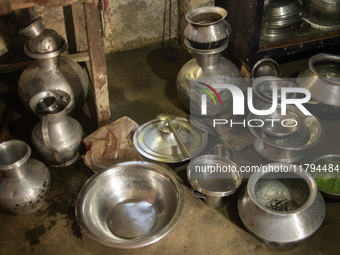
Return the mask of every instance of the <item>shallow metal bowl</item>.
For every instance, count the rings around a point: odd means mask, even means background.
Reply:
[[[281,71],[280,67],[276,61],[270,58],[265,58],[261,59],[255,63],[251,71],[252,79],[254,79],[263,76],[269,76],[280,77],[281,75]]]
[[[183,210],[184,198],[183,192],[181,186],[173,174],[166,169],[156,164],[144,162],[127,162],[118,164],[109,169],[98,172],[87,181],[79,193],[76,205],[76,218],[83,231],[92,239],[106,246],[118,248],[136,248],[145,246],[156,242],[166,235],[176,224]]]

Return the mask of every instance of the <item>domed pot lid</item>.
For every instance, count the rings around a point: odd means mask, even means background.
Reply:
[[[154,119],[140,126],[136,132],[134,133],[133,140],[134,145],[140,154],[150,159],[161,162],[172,163],[185,161],[189,159],[189,158],[184,157],[178,145],[174,136],[167,125],[167,123],[158,119]],[[208,134],[199,130],[190,124],[186,118],[176,117],[173,123],[180,137],[190,153],[191,158],[197,156],[206,147],[208,140]]]
[[[288,136],[284,137],[278,137],[270,135],[265,133],[261,127],[253,127],[257,125],[252,120],[258,119],[254,114],[250,112],[247,119],[247,122],[251,121],[249,127],[250,131],[258,138],[262,141],[277,148],[293,150],[300,150],[309,148],[315,145],[320,142],[323,136],[323,128],[321,123],[319,119],[312,115],[305,115],[298,107],[294,106],[287,105],[287,109],[295,114],[299,117],[300,121],[300,128],[294,133]],[[272,106],[267,104],[261,106],[258,110],[268,109]],[[280,106],[278,106],[276,111],[281,112]]]

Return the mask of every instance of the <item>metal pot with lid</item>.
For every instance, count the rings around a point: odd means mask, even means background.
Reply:
[[[135,132],[133,136],[133,142],[135,147],[140,154],[150,159],[161,162],[172,163],[186,161],[202,152],[206,146],[208,141],[208,134],[198,129],[189,123],[188,119],[186,118],[175,116],[172,123],[180,139],[189,152],[191,157],[186,157],[183,153],[173,132],[169,127],[167,122],[157,118],[149,121],[140,126]]]

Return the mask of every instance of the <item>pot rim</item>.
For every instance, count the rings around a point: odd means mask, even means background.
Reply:
[[[81,228],[86,234],[89,237],[93,240],[106,246],[114,248],[123,248],[127,249],[143,247],[154,243],[158,241],[168,234],[176,225],[182,213],[184,206],[184,193],[181,185],[173,173],[168,170],[164,167],[156,164],[144,161],[129,161],[116,164],[112,166],[108,169],[104,169],[96,173],[86,181],[84,185],[81,189],[78,195],[75,207],[75,213],[76,219],[78,223]],[[88,188],[100,178],[102,178],[106,174],[111,171],[118,171],[117,167],[126,166],[130,165],[138,165],[148,167],[152,170],[157,172],[167,177],[171,180],[177,191],[178,200],[178,204],[175,213],[170,221],[164,228],[160,230],[152,236],[143,236],[137,239],[129,239],[129,242],[115,242],[101,237],[92,232],[86,223],[83,213],[83,202]]]
[[[313,73],[322,79],[323,79],[334,84],[335,85],[340,86],[340,78],[328,78],[321,75],[318,72],[314,67],[315,64],[319,62],[325,61],[336,62],[340,64],[340,56],[338,55],[328,54],[324,53],[320,53],[311,57],[308,62],[309,67]]]
[[[226,18],[228,13],[225,9],[220,7],[214,6],[207,6],[205,7],[200,7],[196,9],[192,10],[187,13],[185,17],[187,21],[191,24],[197,25],[200,26],[209,26],[220,22]],[[221,19],[220,19],[216,21],[202,24],[200,23],[194,22],[190,19],[195,16],[203,13],[215,13],[221,15]]]
[[[213,49],[201,49],[193,48],[190,43],[186,38],[184,41],[184,42],[190,53],[191,50],[194,53],[201,54],[201,55],[205,54],[208,55],[217,54],[223,52],[228,46],[228,39],[221,47]]]
[[[60,56],[66,49],[67,48],[67,44],[64,38],[61,38],[63,43],[63,45],[58,49],[57,50],[45,53],[38,53],[32,52],[28,49],[27,44],[28,46],[28,41],[25,43],[24,48],[24,52],[30,57],[36,59],[48,59]]]
[[[30,146],[26,143],[20,140],[11,140],[7,141],[0,143],[0,149],[6,149],[6,147],[12,146],[17,148],[19,146],[25,146],[27,150],[24,156],[16,161],[10,164],[2,165],[0,165],[0,171],[13,170],[13,168],[17,168],[21,166],[25,163],[26,163],[28,159],[29,159],[31,154],[31,150]]]
[[[65,109],[69,108],[71,104],[71,96],[66,91],[55,89],[57,90],[48,90],[42,91],[36,94],[30,99],[29,104],[30,107],[32,111],[38,115],[40,115],[40,113],[36,111],[37,106],[40,101],[48,97],[53,97],[58,100],[61,99],[65,101],[67,105],[66,105]]]
[[[287,166],[289,170],[288,173],[293,173],[299,176],[308,184],[310,193],[308,198],[306,202],[301,206],[295,210],[287,211],[275,211],[268,208],[260,204],[255,194],[255,187],[258,181],[266,175],[270,173],[277,173],[272,170],[265,172],[257,172],[253,173],[249,179],[247,186],[247,191],[252,201],[260,208],[268,213],[273,214],[279,216],[285,216],[294,214],[298,214],[304,211],[310,207],[314,202],[317,196],[318,188],[314,179],[312,175],[304,169],[295,164],[283,163],[271,163],[264,166]],[[290,167],[295,166],[293,171]],[[296,171],[296,169],[300,169],[300,171]],[[279,173],[282,174],[282,172]]]

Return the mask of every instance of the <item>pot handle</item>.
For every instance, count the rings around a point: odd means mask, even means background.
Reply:
[[[193,188],[191,189],[194,196],[195,197],[203,199],[205,202],[206,200],[206,196],[200,192]]]
[[[50,150],[52,154],[58,164],[61,165],[63,164],[62,160],[61,160],[58,152],[51,147],[50,136],[49,138],[48,121],[48,116],[46,115],[44,116],[42,116],[42,134],[44,145],[49,152]]]

